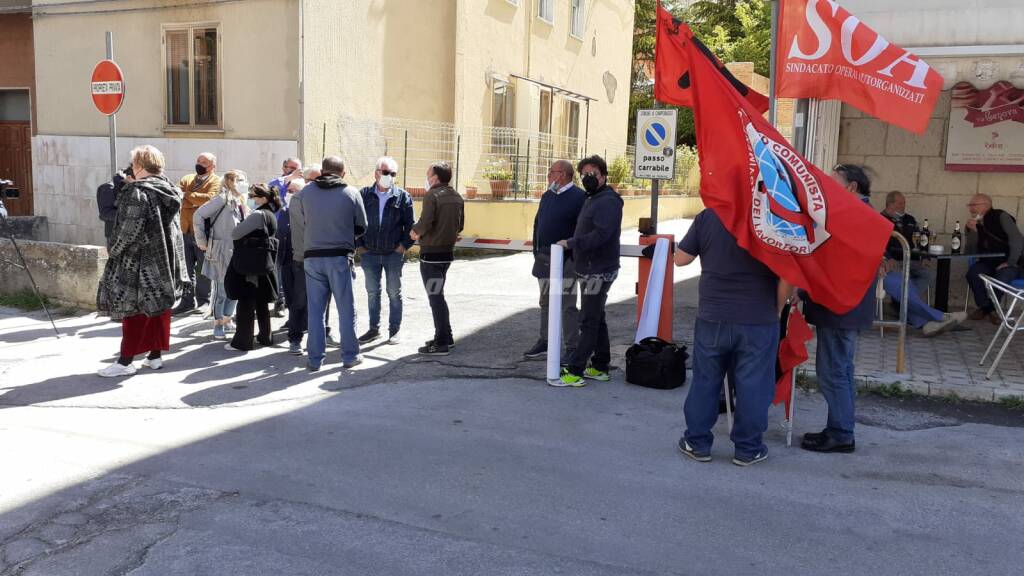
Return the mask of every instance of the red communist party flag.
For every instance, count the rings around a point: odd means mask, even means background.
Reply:
[[[782,3],[776,76],[778,97],[838,99],[884,121],[917,133],[924,133],[943,86],[943,77],[926,63],[906,50],[888,41],[832,0],[786,0]]]
[[[876,278],[878,268],[893,227],[892,223],[797,153],[748,100],[742,97],[704,54],[707,50],[684,24],[680,24],[678,37],[691,62],[690,74],[701,171],[701,197],[706,207],[713,209],[742,247],[789,283],[805,289],[814,301],[841,315],[859,304]]]
[[[661,7],[659,2],[657,12],[654,96],[656,100],[668,104],[686,107],[693,107],[689,56],[678,39],[679,29],[681,22],[669,12]],[[769,110],[769,102],[767,97],[751,89],[741,82],[705,47],[701,57],[709,60],[723,77],[762,114]]]
[[[778,360],[781,375],[777,382],[775,396],[772,403],[777,404],[785,401],[787,415],[789,412],[789,406],[792,400],[792,372],[809,358],[806,345],[813,335],[809,326],[801,313],[796,307],[792,307],[787,320],[788,324],[785,338],[780,342]]]

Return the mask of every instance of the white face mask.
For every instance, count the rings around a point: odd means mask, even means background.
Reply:
[[[389,189],[393,186],[394,178],[389,174],[385,175],[381,175],[379,179],[378,183],[381,188]]]
[[[250,211],[254,211],[257,209],[257,205],[254,198],[248,198],[246,201],[246,205],[249,209]]]
[[[548,190],[552,191],[556,191],[560,188],[557,181],[554,181],[549,184],[548,189]]]
[[[249,183],[245,180],[237,180],[235,183],[235,190],[237,194],[243,194],[247,192],[249,188]]]
[[[425,180],[424,189],[425,190],[430,190],[431,186],[429,178]]]

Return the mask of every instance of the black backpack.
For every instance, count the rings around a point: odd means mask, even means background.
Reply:
[[[648,337],[628,348],[625,355],[626,361],[626,381],[636,385],[658,389],[673,389],[682,386],[686,380],[686,362],[688,355],[685,346],[667,342],[657,337]]]

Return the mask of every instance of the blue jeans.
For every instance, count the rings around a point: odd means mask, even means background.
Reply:
[[[398,333],[401,325],[402,317],[401,277],[404,255],[396,251],[389,254],[379,254],[368,252],[361,254],[361,266],[364,272],[369,312],[369,328],[379,330],[381,318],[381,297],[382,289],[381,285],[382,275],[386,275],[386,287],[389,303],[389,335]]]
[[[845,443],[854,442],[855,406],[854,359],[857,347],[858,331],[854,330],[818,327],[817,332],[816,369],[819,388],[828,405],[827,425],[824,432],[837,442]]]
[[[997,271],[997,264],[985,261],[976,261],[968,271],[966,277],[977,307],[988,312],[993,312],[995,307],[990,299],[983,281],[979,276],[983,274],[997,279],[1008,284],[1018,278],[1018,267],[1010,266]]]
[[[916,328],[921,328],[929,322],[943,320],[943,312],[929,306],[921,297],[918,287],[912,278],[910,287],[908,291],[908,301],[907,305],[908,313],[907,320],[908,324]],[[899,303],[902,297],[902,272],[895,271],[889,273],[884,277],[883,284],[884,289],[894,302]]]
[[[211,289],[212,293],[213,315],[214,319],[220,320],[226,317],[231,318],[235,312],[237,300],[228,299],[224,280],[221,278],[211,282],[212,286]]]
[[[727,373],[732,376],[730,381],[736,392],[736,413],[731,436],[737,457],[749,458],[767,449],[763,441],[763,435],[768,425],[768,411],[775,394],[775,363],[778,352],[780,328],[778,324],[754,325],[715,322],[697,318],[695,326],[693,364],[693,380],[684,405],[684,413],[687,427],[684,438],[696,452],[709,452],[714,440],[712,429],[718,419],[722,385]]]
[[[342,362],[351,362],[359,355],[359,347],[355,329],[356,317],[352,285],[354,273],[350,259],[346,256],[305,258],[303,265],[306,279],[308,331],[307,340],[307,349],[310,365],[319,366],[324,362],[326,342],[325,317],[331,294],[333,295],[339,314],[339,328],[341,343]]]

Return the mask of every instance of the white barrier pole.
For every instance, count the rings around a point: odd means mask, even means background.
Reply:
[[[555,244],[551,245],[549,284],[548,333],[547,368],[547,381],[557,381],[560,377],[560,355],[561,349],[562,317],[563,265],[564,252],[562,246]]]
[[[635,342],[638,343],[645,338],[658,335],[661,308],[669,249],[669,241],[665,238],[659,238],[656,242],[655,249],[645,294],[644,302],[636,334]]]

